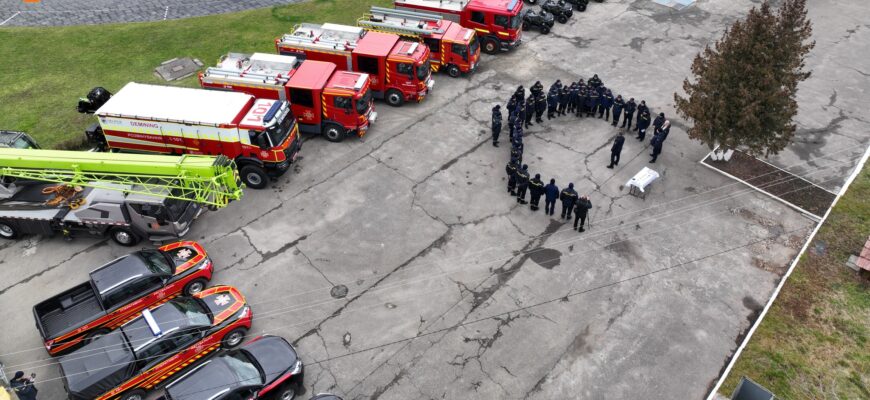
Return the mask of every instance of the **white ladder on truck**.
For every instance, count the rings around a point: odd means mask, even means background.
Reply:
[[[404,35],[414,36],[423,35],[432,35],[442,33],[446,30],[441,28],[442,19],[441,15],[423,13],[372,6],[368,15],[358,21],[358,25],[375,30],[383,30]]]
[[[344,51],[350,51],[356,48],[358,42],[365,32],[362,28],[328,23],[321,25],[317,24],[303,23],[295,27],[293,33],[282,35],[281,44],[294,45],[302,47],[326,49]]]

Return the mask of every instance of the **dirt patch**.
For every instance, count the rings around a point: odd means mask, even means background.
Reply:
[[[541,248],[529,253],[531,259],[542,267],[546,269],[552,269],[559,265],[560,265],[562,253],[557,250],[546,248]]]
[[[787,171],[778,168],[739,151],[735,151],[730,161],[714,161],[709,156],[702,161],[707,165],[741,179],[751,186],[761,190],[773,196],[795,205],[808,212],[817,216],[822,216],[832,204],[836,196],[804,179]]]

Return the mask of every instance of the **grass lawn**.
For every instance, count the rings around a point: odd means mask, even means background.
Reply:
[[[744,350],[719,392],[730,396],[742,375],[746,376],[771,390],[780,399],[870,399],[870,283],[843,265],[850,254],[857,254],[870,234],[870,164],[868,164],[833,210],[804,255],[761,324]]]
[[[167,84],[153,74],[153,69],[162,62],[171,58],[188,56],[202,60],[207,66],[215,64],[219,56],[230,51],[275,53],[274,39],[290,30],[293,25],[302,22],[330,22],[352,24],[372,5],[389,6],[392,0],[315,0],[308,2],[235,13],[186,19],[143,23],[41,28],[0,28],[0,129],[19,130],[30,133],[43,147],[52,148],[78,147],[82,143],[84,129],[95,120],[94,116],[78,114],[75,108],[78,99],[95,86],[102,86],[114,93],[130,81]],[[171,84],[195,87],[199,84],[194,76]]]

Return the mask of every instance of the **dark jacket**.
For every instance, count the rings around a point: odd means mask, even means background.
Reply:
[[[516,178],[517,170],[516,163],[512,161],[508,163],[507,164],[505,170],[508,177],[512,180]]]
[[[518,187],[527,187],[529,183],[529,174],[527,170],[522,169],[518,169],[516,173],[517,179],[517,183]]]
[[[547,95],[547,102],[549,107],[554,108],[557,106],[558,102],[558,90],[551,90]]]
[[[530,95],[526,100],[525,105],[525,110],[527,114],[533,114],[535,110],[535,108],[536,102],[534,97]]]
[[[563,87],[560,91],[559,94],[559,103],[565,105],[563,104],[567,104],[569,96],[569,92],[568,89]]]
[[[575,205],[575,210],[574,210],[577,215],[585,216],[587,214],[588,210],[592,208],[592,204],[590,200],[586,200],[579,198]]]
[[[502,114],[499,109],[493,108],[492,111],[492,127],[495,131],[495,129],[499,129],[500,130],[502,126]]]
[[[648,128],[650,124],[650,116],[648,112],[642,112],[638,115],[637,124],[638,129],[643,130]]]
[[[633,114],[636,110],[637,106],[635,102],[631,101],[630,101],[625,104],[625,114],[629,114],[627,115]]]
[[[615,137],[611,150],[612,153],[619,153],[622,151],[623,145],[625,141],[625,137],[621,135],[619,135]]]
[[[666,119],[660,115],[655,118],[653,124],[655,132],[658,132],[659,130],[663,125]]]
[[[563,204],[569,207],[573,206],[574,202],[578,199],[578,193],[574,189],[569,187],[562,190],[559,197]]]
[[[651,141],[652,146],[657,148],[661,148],[662,145],[664,140],[662,134],[660,133],[656,133],[658,134],[655,134]]]
[[[529,189],[532,197],[537,197],[543,195],[544,191],[544,186],[543,182],[539,179],[532,178],[529,182]]]
[[[625,106],[625,103],[623,99],[615,99],[613,105],[613,111],[614,115],[619,115],[622,111]]]
[[[547,101],[544,95],[542,93],[535,96],[535,108],[538,113],[543,113],[547,108]]]
[[[604,108],[609,108],[613,105],[614,97],[610,94],[605,93],[601,98],[601,103]]]
[[[666,126],[668,127],[659,130],[661,138],[661,142],[663,143],[667,138],[669,134],[670,128],[670,126]]]
[[[558,187],[554,184],[547,184],[544,188],[544,189],[546,196],[547,201],[555,201],[558,197],[560,192]]]
[[[9,382],[11,387],[17,396],[21,400],[36,400],[37,396],[37,390],[33,384],[29,381],[25,379],[13,379]]]

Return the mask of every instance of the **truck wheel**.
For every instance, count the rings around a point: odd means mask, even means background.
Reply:
[[[188,283],[184,288],[183,293],[188,296],[191,296],[200,292],[207,286],[208,281],[203,278],[198,278]]]
[[[241,178],[245,185],[253,189],[262,189],[266,187],[269,180],[268,176],[263,168],[257,165],[249,164],[242,167],[240,171]]]
[[[563,14],[557,17],[557,21],[562,24],[567,23],[568,19],[568,17]]]
[[[540,33],[544,34],[548,34],[550,32],[550,28],[545,26],[542,26],[540,29]]]
[[[398,107],[402,106],[404,102],[404,98],[402,94],[399,90],[395,89],[391,89],[386,92],[386,97],[385,97],[387,104],[394,107]]]
[[[297,390],[296,385],[290,384],[284,384],[279,390],[275,398],[281,400],[292,400],[296,395]]]
[[[455,78],[459,77],[461,73],[461,72],[457,66],[453,65],[449,65],[447,69],[447,72],[450,77]]]
[[[577,10],[580,12],[585,12],[587,7],[587,5],[585,4],[578,4],[577,6]]]
[[[128,247],[136,245],[139,241],[139,237],[133,232],[129,228],[117,227],[111,229],[109,233],[112,240],[119,244],[119,245]]]
[[[484,40],[483,47],[483,51],[488,54],[495,54],[497,53],[499,49],[499,45],[497,41],[493,38],[489,38]]]
[[[524,31],[528,31],[529,29],[529,24],[527,22],[523,22],[522,25],[522,30]]]
[[[233,330],[224,336],[221,342],[222,347],[227,348],[232,348],[237,346],[242,343],[245,337],[247,330],[246,328],[238,328]]]
[[[326,138],[328,140],[332,142],[341,142],[345,137],[347,132],[344,127],[338,125],[333,123],[327,123],[323,129],[323,134]]]
[[[10,223],[6,221],[0,220],[0,238],[9,240],[17,238],[19,234],[16,228]]]
[[[101,337],[106,335],[106,334],[110,333],[110,330],[106,329],[100,329],[85,335],[87,336],[83,339],[84,344],[88,344]]]
[[[145,391],[139,389],[135,389],[124,394],[119,398],[122,400],[144,400],[146,395]]]

